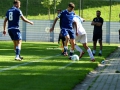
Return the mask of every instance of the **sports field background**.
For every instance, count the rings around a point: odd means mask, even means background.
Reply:
[[[97,52],[95,57],[96,61],[97,62],[91,62],[87,52],[85,50],[85,55],[78,61],[74,62],[68,59],[68,57],[59,55],[61,52],[59,48],[57,43],[39,42],[23,42],[22,48],[21,55],[24,56],[24,60],[22,61],[14,61],[15,55],[13,48],[13,45],[11,41],[1,41],[0,44],[0,90],[72,90],[76,84],[77,84],[84,80],[84,79],[88,73],[96,68],[98,64],[108,56],[110,55],[110,53],[117,49],[118,44],[103,44],[103,56],[99,57],[98,55],[97,57],[98,51]],[[92,49],[92,44],[89,43],[90,48]],[[82,48],[84,48],[80,45],[82,44],[77,44]],[[76,52],[74,53],[80,55],[78,54],[80,53]],[[97,50],[99,50],[99,47],[97,47]]]
[[[103,17],[105,21],[109,21],[110,15],[110,6],[111,4],[111,21],[119,21],[119,15],[120,11],[119,13],[120,1],[118,0],[111,0],[111,3],[110,2],[110,0],[62,0],[60,4],[56,7],[56,11],[58,9],[64,10],[62,9],[66,9],[69,2],[71,2],[75,3],[75,12],[78,16],[79,14],[79,9],[80,11],[80,15],[88,21],[90,21],[94,18],[95,14],[96,9],[97,10],[100,10],[102,13],[102,17]],[[41,3],[43,0],[24,0],[20,0],[22,4],[21,5],[21,10],[22,10],[24,15],[26,16],[27,14],[27,18],[30,19],[31,19],[48,20],[48,16],[47,14],[48,10],[41,5]],[[7,9],[11,7],[13,2],[11,1],[13,0],[0,0],[0,7],[1,5],[0,12],[0,17],[4,17]],[[51,10],[51,19],[52,21],[54,17],[53,12],[54,14],[54,7],[52,7]],[[27,1],[28,1],[28,5],[27,2]],[[81,3],[79,2],[81,1]]]

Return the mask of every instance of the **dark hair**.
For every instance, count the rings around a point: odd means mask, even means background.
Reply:
[[[13,4],[16,4],[20,2],[19,0],[14,0]]]
[[[75,7],[74,3],[70,2],[68,5],[69,7],[74,8],[75,8]]]
[[[61,9],[56,10],[61,12]]]
[[[101,11],[99,10],[95,11],[101,13]]]

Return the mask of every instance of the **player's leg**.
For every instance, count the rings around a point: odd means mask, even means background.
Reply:
[[[99,56],[103,55],[102,54],[102,35],[100,35],[99,42],[100,48],[99,52]]]
[[[83,36],[82,34],[80,41],[83,45],[83,46],[87,51],[92,61],[95,61],[94,57],[90,48],[88,47],[87,42],[87,35],[85,33]]]
[[[79,58],[81,58],[83,56],[84,52],[76,43],[75,45],[75,49],[80,52]],[[80,41],[81,36],[76,36],[75,41]]]
[[[71,47],[70,51],[70,55],[71,57],[74,53],[75,45],[75,34],[74,30],[68,30],[68,31],[70,38]]]
[[[14,40],[14,41],[16,44],[16,58],[14,59],[18,60],[21,60],[20,56],[21,46],[21,40]]]
[[[8,29],[9,36],[10,36],[12,40],[14,45],[14,49],[15,53],[18,53],[18,50],[16,50],[18,44],[17,43],[16,39],[18,39],[18,37],[17,30],[15,29],[10,29],[9,31]],[[19,57],[19,55],[16,55],[15,59],[17,60],[21,60]],[[19,46],[20,49],[21,45],[21,43]]]
[[[14,29],[15,32],[14,33],[15,37],[14,35],[14,40],[16,47],[16,56],[15,60],[22,60],[23,58],[24,57],[20,57],[21,47],[22,43],[22,39],[20,31],[17,29],[15,31]]]
[[[60,42],[60,33],[58,39],[58,45]]]
[[[67,51],[68,49],[68,45],[69,37],[67,29],[63,29],[61,30],[62,36],[66,37],[65,38],[64,49],[64,55],[67,56],[68,55]]]
[[[19,46],[19,50],[21,51],[22,40],[19,41],[19,45],[18,46],[18,41],[14,41],[13,39],[14,46],[14,50],[16,54],[16,47]],[[24,58],[19,54],[19,56],[22,60]]]
[[[88,46],[87,43],[83,43],[83,46],[87,51],[92,61],[95,61],[93,54],[91,50]]]
[[[66,37],[65,35],[65,40],[64,51],[64,55],[67,56],[69,54],[67,53],[68,47],[68,42],[70,38],[69,39],[69,35],[67,35]]]
[[[76,44],[75,45],[75,49],[81,53],[84,51]]]
[[[97,38],[97,35],[93,34],[93,55],[95,55],[96,51]]]
[[[58,38],[58,43],[59,47],[61,50],[61,54],[64,55],[64,46],[62,40],[62,36],[61,31]]]
[[[65,38],[66,37],[62,36],[62,44],[63,46],[62,55],[64,55],[64,50],[65,42]]]

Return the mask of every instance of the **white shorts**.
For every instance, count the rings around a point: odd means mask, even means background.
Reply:
[[[86,34],[82,35],[76,36],[75,40],[76,42],[87,43],[87,35]]]

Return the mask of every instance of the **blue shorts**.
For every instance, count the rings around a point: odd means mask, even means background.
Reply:
[[[69,35],[70,37],[70,39],[74,39],[75,37],[75,31],[72,29],[68,29],[62,28],[61,31],[62,35],[65,36]]]
[[[21,40],[22,38],[21,34],[19,29],[10,29],[8,30],[9,36],[10,36],[12,40]]]

